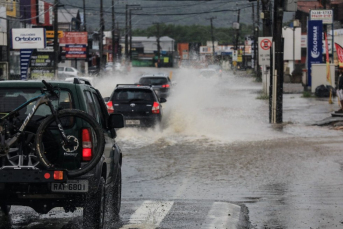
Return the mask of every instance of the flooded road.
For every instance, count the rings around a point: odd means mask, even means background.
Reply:
[[[288,94],[284,96],[284,126],[273,126],[268,123],[268,100],[256,100],[261,90],[260,83],[254,82],[253,78],[242,75],[238,76],[227,74],[221,79],[194,80],[189,74],[180,72],[175,79],[178,85],[174,93],[165,106],[165,110],[168,115],[164,121],[165,126],[163,131],[124,129],[119,132],[121,144],[125,152],[123,171],[126,175],[123,183],[125,198],[198,200],[209,200],[235,202],[247,206],[249,213],[249,219],[252,228],[334,228],[343,226],[342,209],[342,166],[343,159],[341,151],[342,132],[323,127],[310,126],[309,123],[328,117],[331,111],[338,108],[324,100],[302,98],[300,94]]]
[[[172,95],[163,106],[164,112],[162,128],[149,129],[125,128],[118,131],[118,140],[123,152],[123,174],[122,207],[119,222],[108,222],[107,228],[234,228],[281,228],[343,228],[343,169],[342,142],[343,132],[324,127],[311,126],[307,124],[329,117],[331,111],[338,108],[336,104],[330,105],[327,101],[313,98],[302,98],[300,94],[284,94],[284,125],[270,125],[268,119],[268,101],[257,99],[261,92],[261,83],[255,82],[253,77],[242,73],[235,75],[226,72],[222,78],[199,79],[194,69],[173,71],[173,80],[176,84]],[[44,228],[44,225],[53,225],[49,228],[80,228],[82,217],[82,208],[74,213],[65,214],[61,209],[54,210],[53,215],[41,216],[26,208],[14,207],[11,212],[13,219],[9,222],[12,228]],[[111,87],[107,78],[95,85],[100,89],[103,96],[109,96],[117,83],[135,83],[137,75],[143,71],[156,72],[156,69],[136,69],[133,76],[111,79]]]

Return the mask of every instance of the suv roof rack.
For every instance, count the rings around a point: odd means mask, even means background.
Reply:
[[[152,85],[140,84],[118,84],[117,83],[116,88],[121,87],[126,87],[124,86],[128,87],[130,86],[133,87],[152,87]]]
[[[73,83],[76,84],[85,84],[91,86],[92,86],[90,82],[88,80],[81,78],[79,78],[75,77]]]

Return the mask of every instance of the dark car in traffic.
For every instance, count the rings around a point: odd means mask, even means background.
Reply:
[[[172,84],[171,80],[168,75],[162,73],[162,74],[147,75],[143,75],[139,80],[138,84],[147,85],[151,85],[155,91],[158,96],[162,98],[166,98],[170,95]]]
[[[107,102],[108,113],[119,113],[124,115],[125,125],[127,127],[151,127],[157,124],[161,123],[163,112],[161,103],[167,102],[165,98],[161,98],[156,95],[154,88],[148,85],[126,84],[118,84],[112,94],[109,98],[104,98]]]

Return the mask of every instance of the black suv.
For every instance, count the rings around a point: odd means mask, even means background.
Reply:
[[[170,95],[171,89],[173,85],[170,79],[166,74],[160,73],[159,74],[147,75],[143,75],[139,80],[138,84],[147,85],[151,85],[155,91],[158,96],[162,98],[166,98]]]
[[[53,86],[57,86],[60,90],[59,101],[53,99],[52,103],[60,109],[66,109],[71,108],[85,111],[99,123],[103,130],[105,141],[99,144],[105,144],[101,159],[92,170],[84,175],[76,177],[64,177],[60,180],[54,176],[56,171],[46,170],[38,164],[31,163],[35,156],[25,154],[25,147],[29,147],[30,143],[26,144],[22,151],[18,150],[18,155],[2,156],[0,162],[0,204],[3,214],[8,214],[12,205],[30,206],[38,213],[45,214],[55,207],[63,207],[66,212],[73,211],[78,207],[83,207],[84,228],[102,228],[104,224],[104,217],[105,213],[118,218],[121,204],[121,177],[122,153],[115,140],[116,136],[115,128],[124,127],[122,115],[109,115],[105,104],[99,91],[92,87],[89,82],[77,78],[72,82],[50,82]],[[37,95],[41,94],[42,82],[38,81],[0,81],[0,114],[10,111]],[[28,125],[33,133],[40,123],[46,116],[50,115],[50,110],[43,104],[37,111]],[[22,122],[34,104],[30,104],[15,118]],[[75,158],[68,158],[68,154],[64,153],[63,161],[68,167],[72,163],[81,163]],[[23,160],[30,165],[21,167],[15,159],[20,157],[19,153],[23,156]],[[75,123],[70,127],[76,130],[81,129]],[[118,117],[113,120],[113,116]]]
[[[161,123],[163,112],[161,103],[167,102],[165,98],[159,98],[152,87],[147,85],[127,84],[118,84],[110,97],[106,98],[108,111],[110,113],[119,113],[124,115],[125,122],[125,126],[140,127],[151,127],[157,124]]]

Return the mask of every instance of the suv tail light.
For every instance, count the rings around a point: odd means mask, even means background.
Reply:
[[[162,85],[162,88],[170,88],[170,85],[168,84],[164,84],[166,85]]]
[[[112,101],[108,101],[106,104],[107,108],[107,110],[109,114],[114,113],[113,102]]]
[[[153,105],[152,109],[152,113],[157,114],[161,113],[160,112],[159,102],[158,104],[158,102],[154,102]]]
[[[92,158],[92,146],[91,133],[89,129],[85,128],[86,129],[82,129],[82,157],[83,161],[90,161]]]

